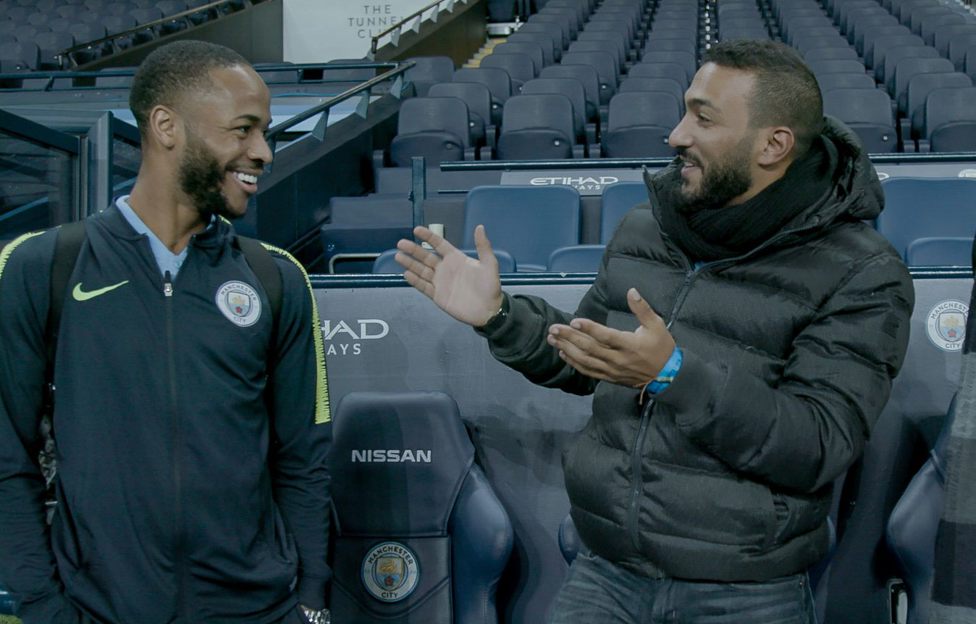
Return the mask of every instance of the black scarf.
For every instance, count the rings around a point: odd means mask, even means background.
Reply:
[[[655,214],[663,229],[693,261],[709,261],[735,257],[744,254],[770,238],[796,216],[819,201],[833,185],[833,175],[838,159],[836,147],[828,139],[816,138],[805,156],[793,162],[782,177],[767,187],[752,199],[740,204],[710,209],[703,209],[690,213],[680,213],[675,206],[675,195],[681,192],[680,166],[660,180],[653,207]]]

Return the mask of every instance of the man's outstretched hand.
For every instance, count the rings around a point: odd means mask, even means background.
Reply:
[[[414,227],[414,237],[432,246],[433,252],[412,241],[403,239],[398,242],[395,259],[405,270],[404,277],[409,284],[433,300],[435,304],[454,318],[474,327],[484,326],[499,310],[503,299],[500,283],[498,264],[482,224],[475,228],[474,235],[478,258],[474,259],[463,253],[442,237],[422,226]]]

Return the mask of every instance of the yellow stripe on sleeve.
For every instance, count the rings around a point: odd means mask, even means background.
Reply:
[[[316,401],[315,424],[323,424],[331,422],[331,413],[325,357],[324,342],[321,329],[321,325],[313,290],[306,271],[302,265],[287,251],[269,244],[262,242],[262,246],[269,251],[282,255],[296,265],[302,273],[311,298],[314,347],[316,359]]]
[[[5,246],[0,254],[0,278],[8,260],[14,249],[24,242],[36,236],[42,235],[45,231],[37,231],[24,234],[15,239]]]

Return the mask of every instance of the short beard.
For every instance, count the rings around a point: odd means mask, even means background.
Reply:
[[[675,207],[678,212],[684,214],[691,214],[704,210],[711,210],[725,207],[732,200],[748,191],[753,182],[747,158],[747,148],[753,138],[747,136],[724,160],[710,164],[707,174],[703,168],[699,191],[692,193],[685,192],[683,187],[675,196]],[[684,156],[684,150],[679,150],[679,155]],[[701,165],[698,161],[691,160],[693,164]],[[682,187],[686,186],[686,182],[682,181]]]
[[[229,218],[232,214],[220,187],[224,174],[217,161],[198,140],[190,139],[180,165],[179,178],[181,189],[192,201],[204,224],[210,223],[215,215]]]

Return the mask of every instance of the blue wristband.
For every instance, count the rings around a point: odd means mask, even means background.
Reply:
[[[674,379],[680,370],[683,359],[683,355],[682,350],[676,345],[671,355],[662,368],[658,375],[645,386],[645,391],[652,395],[657,394],[666,389]]]

